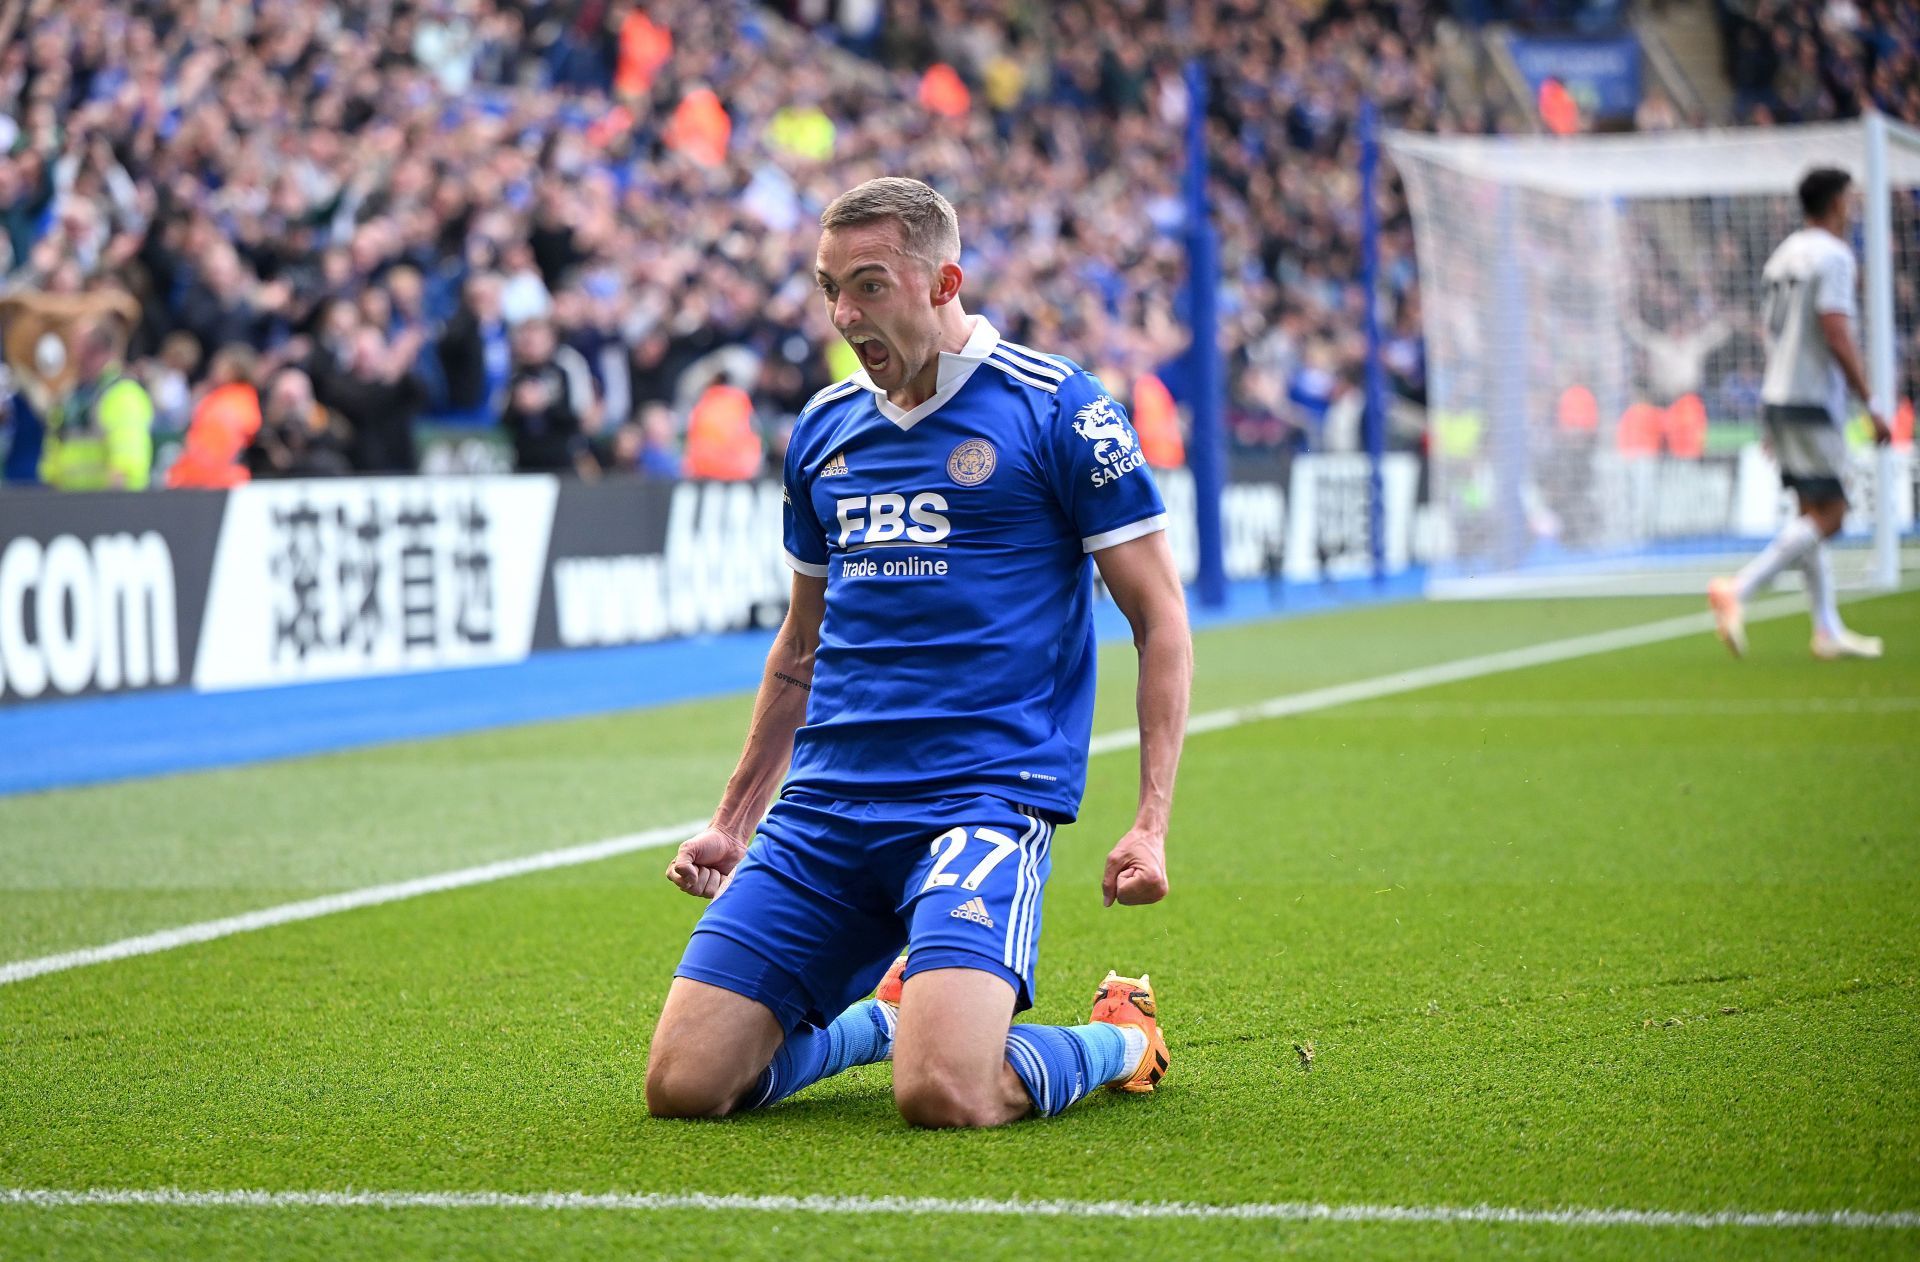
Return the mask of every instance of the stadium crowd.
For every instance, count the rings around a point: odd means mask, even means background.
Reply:
[[[1920,8],[1906,0],[1715,0],[1723,40],[1726,72],[1736,91],[1736,116],[1742,123],[1807,122],[1857,115],[1868,106],[1908,123],[1920,124]]]
[[[232,427],[255,424],[244,387],[257,386],[267,435],[249,456],[255,473],[412,469],[414,417],[501,424],[522,468],[758,469],[741,449],[764,438],[777,456],[784,426],[811,392],[851,367],[810,304],[814,214],[839,189],[873,174],[912,170],[963,206],[971,299],[1011,337],[1076,356],[1125,391],[1163,371],[1183,350],[1180,158],[1188,98],[1179,67],[1195,43],[1213,53],[1211,124],[1227,283],[1224,299],[1239,437],[1265,443],[1319,417],[1358,363],[1354,120],[1362,84],[1372,84],[1391,122],[1425,128],[1443,122],[1425,4],[1330,5],[1312,18],[1248,0],[1209,10],[1184,34],[1139,2],[891,4],[857,55],[752,6],[736,3],[500,0],[355,3],[11,0],[0,70],[0,254],[10,290],[67,294],[122,286],[141,303],[126,362],[153,402],[158,430],[177,429],[228,384],[207,437],[215,465],[231,462]],[[1395,375],[1417,392],[1420,372],[1410,230],[1396,205],[1387,230]]]
[[[1208,112],[1233,441],[1255,449],[1313,443],[1361,377],[1357,115],[1365,91],[1391,127],[1478,131],[1518,124],[1481,101],[1448,100],[1434,54],[1440,7],[1421,0],[1220,0],[1177,25],[1156,0],[872,0],[853,27],[808,29],[741,0],[0,0],[0,266],[6,292],[68,296],[124,288],[140,305],[124,360],[163,434],[193,426],[173,481],[218,484],[253,475],[416,469],[415,419],[500,428],[519,468],[750,477],[782,452],[787,425],[813,391],[856,366],[811,305],[815,214],[839,190],[875,174],[909,172],[935,183],[962,208],[969,300],[1012,338],[1077,357],[1138,405],[1178,389],[1184,345],[1181,165],[1190,99],[1180,67],[1197,50],[1210,65]],[[1411,225],[1396,184],[1382,205],[1385,360],[1396,391],[1421,402],[1425,375]],[[1894,0],[1831,0],[1869,29],[1906,30]],[[18,422],[8,472],[31,478],[41,461]],[[1856,79],[1877,84],[1912,62],[1876,51]],[[79,461],[74,483],[127,480],[109,461]]]

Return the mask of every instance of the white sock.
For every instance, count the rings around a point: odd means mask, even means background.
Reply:
[[[1117,1025],[1125,1041],[1125,1063],[1127,1068],[1112,1081],[1121,1081],[1132,1076],[1139,1066],[1148,1049],[1148,1040],[1144,1030],[1135,1025]]]
[[[1795,516],[1757,556],[1738,572],[1735,578],[1737,594],[1742,601],[1748,600],[1782,571],[1798,564],[1809,551],[1818,547],[1822,537],[1818,529],[1807,516]]]
[[[1805,580],[1813,623],[1817,632],[1830,636],[1838,635],[1844,628],[1837,610],[1837,596],[1830,563],[1829,549],[1821,542],[1801,559],[1800,566]]]

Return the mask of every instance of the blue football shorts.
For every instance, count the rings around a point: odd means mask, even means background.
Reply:
[[[694,931],[675,975],[715,985],[757,1001],[773,1011],[784,1029],[825,1024],[872,991],[904,946],[910,948],[907,975],[939,968],[969,967],[1002,976],[1016,991],[1016,1012],[1031,1007],[1043,888],[1049,874],[1054,822],[1034,808],[992,796],[970,795],[908,801],[848,802],[791,789],[774,804],[725,890],[709,904]]]

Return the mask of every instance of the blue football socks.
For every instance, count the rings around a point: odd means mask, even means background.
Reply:
[[[1008,1033],[1007,1060],[1043,1117],[1059,1114],[1096,1088],[1126,1076],[1137,1064],[1147,1045],[1144,1033],[1130,1027],[1095,1023],[1073,1027],[1017,1025]],[[891,1059],[897,1015],[891,1006],[867,999],[850,1007],[824,1029],[805,1025],[789,1033],[743,1107],[763,1108],[848,1068]]]
[[[1071,1027],[1018,1024],[1008,1035],[1007,1058],[1041,1115],[1052,1116],[1065,1110],[1093,1089],[1113,1081],[1134,1069],[1146,1047],[1144,1032],[1103,1022]]]
[[[851,1006],[824,1029],[805,1025],[789,1033],[746,1101],[745,1108],[759,1108],[776,1102],[816,1082],[839,1073],[852,1066],[876,1063],[891,1058],[897,1017],[892,1008],[875,1000],[865,1000]]]

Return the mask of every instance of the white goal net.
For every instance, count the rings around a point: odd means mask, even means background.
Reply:
[[[1802,222],[1794,190],[1808,169],[1835,165],[1855,174],[1866,206],[1855,234],[1863,281],[1862,310],[1870,384],[1901,438],[1891,453],[1873,451],[1857,419],[1848,535],[1875,543],[1841,564],[1841,581],[1897,582],[1899,534],[1913,524],[1912,396],[1920,379],[1920,132],[1879,119],[1804,127],[1619,136],[1490,138],[1393,134],[1388,145],[1408,190],[1416,231],[1430,383],[1430,510],[1426,543],[1435,594],[1496,594],[1505,590],[1680,590],[1754,539],[1772,534],[1788,507],[1759,427],[1763,348],[1761,268],[1775,245]]]

